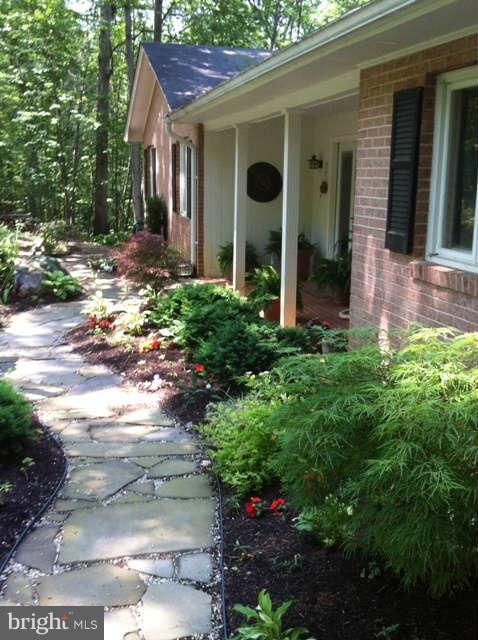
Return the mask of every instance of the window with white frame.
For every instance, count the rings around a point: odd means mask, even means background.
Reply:
[[[446,73],[439,77],[437,85],[433,162],[428,233],[428,256],[430,260],[452,267],[478,272],[478,223],[477,200],[478,148],[478,76],[476,68],[468,68],[455,72]]]
[[[193,150],[188,144],[180,144],[180,211],[183,216],[191,218],[193,202],[193,169],[192,165],[193,157]]]

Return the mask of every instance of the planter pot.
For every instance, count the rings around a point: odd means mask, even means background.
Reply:
[[[297,279],[300,283],[309,279],[310,273],[310,265],[312,257],[314,253],[314,248],[308,249],[298,249],[297,266]]]
[[[331,292],[333,301],[338,304],[343,305],[349,305],[350,294],[349,292],[337,287],[331,287]]]
[[[271,322],[278,322],[280,319],[280,299],[278,298],[271,303],[267,310],[265,310],[264,315],[265,319]]]

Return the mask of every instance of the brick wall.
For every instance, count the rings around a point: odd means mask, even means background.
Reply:
[[[378,326],[382,328],[406,326],[410,321],[417,321],[428,326],[450,325],[465,331],[478,330],[478,276],[423,262],[426,239],[433,138],[435,89],[437,74],[476,64],[478,40],[477,36],[469,36],[361,71],[357,148],[357,167],[354,222],[351,309],[351,326]],[[384,248],[386,223],[393,92],[417,86],[425,86],[419,162],[416,214],[413,255],[408,256],[391,252]]]

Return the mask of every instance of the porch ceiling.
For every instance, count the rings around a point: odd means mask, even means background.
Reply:
[[[169,117],[176,122],[202,122],[209,130],[220,130],[240,123],[251,122],[273,116],[287,110],[300,109],[336,97],[358,93],[360,69],[430,46],[476,31],[477,9],[475,0],[381,0],[365,7],[287,49],[280,51],[264,62],[242,73],[183,108],[172,112]]]

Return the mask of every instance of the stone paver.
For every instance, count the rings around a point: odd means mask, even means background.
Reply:
[[[75,469],[71,474],[68,484],[61,494],[61,498],[96,499],[103,499],[116,493],[125,486],[137,479],[142,475],[142,471],[134,464],[126,461],[118,460],[110,460]]]
[[[190,500],[187,509],[181,501],[169,500],[157,500],[144,503],[113,504],[84,511],[80,510],[73,512],[65,524],[59,560],[61,564],[114,558],[152,553],[182,551],[206,547],[211,544],[210,529],[212,525],[212,514],[211,505],[208,500]]]
[[[59,526],[43,526],[35,529],[31,532],[23,542],[16,556],[16,560],[21,563],[46,573],[51,572],[56,555],[56,549],[54,540],[59,531]]]
[[[194,634],[205,634],[211,632],[211,596],[193,587],[170,583],[150,585],[143,599],[144,631],[145,640],[172,640],[185,636],[190,636]]]
[[[212,561],[210,555],[206,553],[198,553],[194,554],[183,555],[179,560],[179,567],[178,574],[180,579],[206,583],[211,579],[212,571]]]
[[[40,579],[38,588],[39,598],[39,604],[45,606],[60,606],[65,605],[90,606],[101,603],[105,606],[120,606],[136,604],[141,598],[145,590],[145,585],[135,572],[128,569],[112,565],[99,565],[97,566],[77,569],[63,573],[49,576]]]
[[[158,404],[156,394],[141,393],[102,365],[89,365],[65,340],[63,333],[83,321],[84,299],[65,304],[59,303],[15,315],[12,322],[0,335],[0,368],[33,402],[41,420],[60,438],[69,461],[69,474],[59,496],[44,514],[39,524],[22,542],[6,571],[7,578],[0,604],[81,605],[101,605],[108,608],[105,615],[106,639],[111,640],[165,640],[213,632],[211,594],[180,581],[210,584],[212,577],[213,526],[215,516],[212,489],[207,476],[200,473],[193,456],[201,453],[193,437],[173,421]],[[93,276],[83,255],[70,255],[65,260],[67,268],[90,291],[100,287],[117,309],[125,308],[131,295],[119,278],[107,275]]]
[[[181,475],[193,473],[197,470],[197,465],[193,462],[189,460],[179,459],[167,460],[156,465],[150,468],[148,472],[148,478],[163,478],[165,477]]]
[[[177,478],[166,482],[159,487],[156,491],[156,495],[161,497],[178,498],[205,498],[211,496],[212,490],[207,476],[196,476],[188,478]]]

